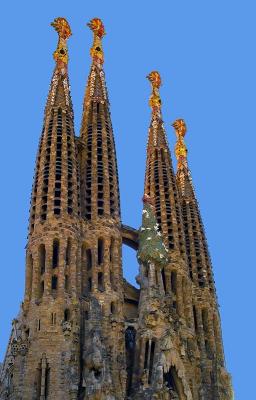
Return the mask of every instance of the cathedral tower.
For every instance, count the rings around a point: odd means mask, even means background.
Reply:
[[[87,397],[92,391],[95,395],[107,396],[107,393],[116,395],[118,399],[123,398],[125,387],[125,372],[123,322],[123,285],[121,255],[122,238],[121,231],[118,174],[114,139],[110,115],[108,98],[103,67],[104,58],[102,44],[105,31],[102,21],[96,17],[88,25],[93,32],[94,38],[91,50],[92,63],[85,92],[81,129],[79,144],[80,148],[81,198],[82,225],[82,259],[81,263],[82,283],[82,305],[84,318],[82,325],[84,338],[83,365],[84,392]],[[87,361],[88,353],[93,346],[102,348],[102,367],[90,366]],[[94,334],[98,335],[98,345],[91,343],[90,339]],[[94,386],[96,381],[98,384],[98,388]],[[90,323],[86,318],[88,314]]]
[[[28,243],[26,249],[26,280],[25,295],[21,317],[15,327],[15,339],[10,350],[10,357],[14,355],[11,390],[10,399],[53,399],[68,398],[76,398],[78,383],[71,385],[69,372],[63,365],[71,365],[75,358],[79,357],[78,342],[79,333],[77,253],[79,246],[79,179],[73,122],[73,115],[68,76],[68,61],[67,40],[71,34],[70,26],[64,18],[56,18],[52,24],[59,36],[58,46],[54,54],[56,64],[45,109],[44,122],[36,163],[34,182],[32,192]]]
[[[202,376],[202,384],[201,391],[204,398],[217,400],[228,394],[231,387],[230,378],[225,369],[225,365],[219,314],[214,282],[211,262],[204,229],[197,201],[187,160],[187,150],[184,139],[186,132],[186,125],[183,119],[177,119],[173,124],[177,139],[175,150],[177,161],[177,168],[176,179],[180,195],[188,261],[189,275],[192,283],[193,293],[193,313],[195,330],[198,346],[200,353],[200,364]],[[220,383],[223,381],[224,385]]]
[[[43,127],[37,157],[31,201],[28,242],[26,248],[26,274],[24,299],[19,315],[14,319],[5,359],[0,368],[0,400],[232,400],[230,378],[225,368],[219,316],[211,263],[204,231],[187,161],[187,152],[184,140],[186,129],[184,121],[180,119],[173,124],[177,135],[176,154],[178,161],[177,174],[175,178],[169,147],[162,118],[160,94],[161,78],[156,70],[147,75],[152,87],[150,106],[152,111],[148,137],[146,169],[143,202],[142,225],[139,230],[122,225],[116,153],[103,65],[104,59],[102,40],[105,35],[104,25],[99,18],[92,19],[88,25],[94,35],[90,53],[92,60],[84,98],[80,137],[74,135],[73,112],[69,85],[67,40],[71,34],[70,26],[64,18],[56,18],[52,24],[60,37],[54,54],[55,66],[45,109]],[[122,242],[138,251],[139,273],[137,277],[138,289],[124,280],[122,268]]]

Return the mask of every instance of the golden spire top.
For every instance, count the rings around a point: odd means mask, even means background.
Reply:
[[[176,168],[181,169],[185,166],[187,166],[187,149],[184,141],[184,137],[186,133],[186,125],[184,120],[182,119],[178,119],[171,125],[174,127],[177,138],[177,141],[175,147],[175,153],[178,163]]]
[[[68,60],[67,39],[72,35],[71,29],[66,19],[64,18],[59,17],[54,19],[54,20],[51,24],[55,29],[58,33],[59,37],[57,48],[53,55],[58,67],[62,68],[66,66],[68,62]]]
[[[91,56],[93,60],[96,64],[103,64],[104,62],[104,55],[102,45],[102,39],[105,34],[106,34],[104,26],[100,18],[94,18],[87,24],[94,34],[94,37],[93,44],[90,51]]]
[[[161,79],[159,72],[155,71],[152,71],[147,77],[148,79],[151,83],[152,89],[152,93],[149,100],[149,104],[152,109],[153,114],[158,114],[159,116],[161,109],[161,99],[159,93],[159,89],[161,85],[162,84]]]

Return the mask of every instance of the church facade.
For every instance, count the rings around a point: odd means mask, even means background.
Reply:
[[[183,119],[177,119],[173,124],[177,139],[175,150],[177,161],[177,171],[175,175],[162,118],[160,93],[161,77],[156,70],[147,75],[152,91],[149,102],[152,111],[148,137],[142,223],[139,231],[123,224],[121,218],[117,162],[108,95],[103,67],[104,59],[102,39],[105,34],[104,25],[100,19],[94,18],[88,25],[93,33],[93,44],[90,51],[92,62],[85,93],[80,136],[75,136],[67,65],[68,59],[67,40],[71,34],[70,26],[64,18],[56,18],[52,24],[59,36],[58,45],[53,57],[56,63],[46,104],[43,125],[36,162],[30,209],[29,234],[26,249],[26,268],[25,295],[19,315],[13,321],[10,339],[0,372],[0,400],[122,400],[127,399],[231,400],[233,396],[230,376],[226,370],[221,332],[221,327],[211,262],[204,230],[187,160],[187,149],[184,140],[186,125]],[[139,290],[124,280],[122,269],[122,243],[136,249],[139,266],[137,279]]]

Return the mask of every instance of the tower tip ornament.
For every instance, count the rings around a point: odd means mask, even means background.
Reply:
[[[103,37],[106,33],[105,28],[102,21],[98,18],[93,18],[88,24],[87,22],[87,26],[91,29],[94,34],[93,46],[91,47],[90,52],[92,58],[95,63],[99,65],[104,63],[104,55],[102,46],[102,42],[101,42]]]
[[[175,147],[175,154],[178,162],[177,167],[179,169],[183,168],[187,163],[187,148],[184,141],[184,137],[186,133],[187,130],[185,122],[183,119],[176,119],[172,125],[174,127],[177,139],[177,141]]]
[[[58,67],[62,68],[67,65],[68,61],[67,39],[72,35],[71,29],[69,24],[65,18],[59,17],[54,19],[54,20],[51,24],[57,32],[59,36],[59,38],[57,48],[53,55]]]
[[[149,104],[152,110],[153,114],[159,114],[161,107],[161,99],[159,93],[159,89],[162,84],[161,77],[158,71],[152,71],[148,76],[147,74],[147,78],[150,82],[152,87],[152,93],[149,100]]]

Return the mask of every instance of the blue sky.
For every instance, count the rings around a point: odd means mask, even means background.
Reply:
[[[148,102],[150,87],[145,77],[153,69],[159,70],[163,83],[161,94],[163,105],[163,115],[172,154],[175,140],[171,123],[177,118],[184,118],[188,128],[186,139],[189,152],[189,163],[206,231],[212,258],[221,315],[227,367],[233,377],[236,399],[245,400],[253,397],[255,364],[255,263],[255,179],[254,175],[255,135],[254,119],[255,107],[255,5],[253,1],[220,0],[210,1],[189,0],[129,1],[49,1],[6,1],[1,3],[1,122],[1,227],[0,336],[0,359],[3,356],[11,327],[11,320],[17,314],[23,295],[25,269],[24,262],[29,204],[35,158],[42,125],[43,112],[54,63],[52,57],[58,37],[49,24],[56,16],[64,16],[69,20],[73,33],[69,41],[69,72],[75,115],[76,134],[79,134],[84,89],[90,65],[89,50],[93,36],[85,25],[93,17],[101,17],[108,35],[104,38],[105,68],[118,156],[123,222],[137,228],[141,221],[141,198],[143,190],[147,133],[150,116]],[[134,252],[126,249],[124,253],[126,275],[132,281],[138,271]]]

